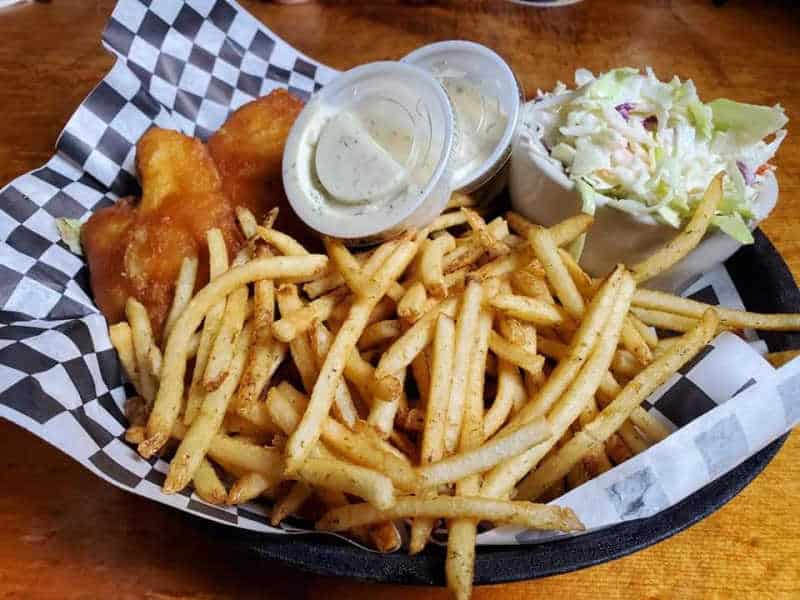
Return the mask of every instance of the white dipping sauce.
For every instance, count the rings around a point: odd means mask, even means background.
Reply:
[[[512,138],[519,118],[521,91],[512,71],[502,58],[487,47],[467,41],[455,40],[435,43],[419,48],[403,58],[403,62],[416,65],[430,72],[444,87],[452,104],[457,128],[456,154],[453,159],[453,188],[467,193],[474,193],[477,199],[489,201],[502,187],[504,166],[510,154]]]
[[[448,94],[453,105],[458,131],[458,146],[453,162],[453,178],[457,181],[467,180],[471,173],[475,173],[490,157],[499,144],[507,125],[508,119],[497,96],[483,90],[468,79],[465,73],[459,74],[448,74],[436,75]]]
[[[424,225],[441,212],[450,194],[450,172],[447,168],[453,153],[454,116],[446,95],[435,79],[421,69],[399,63],[372,63],[352,70],[342,75],[312,98],[293,126],[284,152],[283,171],[284,184],[291,206],[306,223],[321,233],[348,239],[359,239],[412,226]]]

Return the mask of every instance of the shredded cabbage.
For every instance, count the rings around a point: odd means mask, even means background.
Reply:
[[[725,171],[724,197],[712,224],[741,243],[753,243],[748,225],[754,217],[753,206],[763,174],[772,168],[768,163],[776,153],[786,134],[784,127],[788,121],[781,106],[758,106],[720,99],[705,104],[699,98],[693,82],[675,77],[668,82],[660,81],[649,66],[643,74],[635,68],[617,68],[596,77],[585,68],[575,72],[575,89],[571,90],[560,82],[552,92],[539,94],[536,102],[530,104],[524,123],[541,143],[540,153],[561,167],[581,194],[584,212],[594,213],[595,206],[607,205],[632,214],[648,214],[660,222],[679,229],[690,218],[712,178],[720,171]]]

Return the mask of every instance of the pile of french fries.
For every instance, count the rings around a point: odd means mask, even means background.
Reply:
[[[237,215],[248,245],[230,261],[220,231],[208,231],[211,282],[194,294],[197,259],[184,261],[161,345],[154,339],[145,308],[133,298],[127,302],[127,321],[111,326],[111,337],[127,376],[139,394],[126,404],[130,427],[125,436],[145,458],[158,454],[172,458],[163,491],[174,494],[190,484],[207,502],[236,504],[262,497],[270,500],[274,525],[312,505],[323,507],[317,529],[347,533],[383,552],[401,547],[401,527],[409,527],[409,552],[421,552],[442,519],[448,530],[446,570],[448,584],[458,599],[471,595],[477,524],[485,522],[567,532],[583,529],[573,511],[545,503],[667,437],[669,429],[639,404],[724,328],[798,329],[798,315],[759,315],[724,309],[636,287],[679,260],[699,242],[721,197],[720,179],[716,179],[686,230],[670,245],[640,265],[618,268],[602,281],[590,278],[565,249],[587,231],[593,218],[581,214],[546,230],[510,212],[487,223],[464,195],[454,195],[451,209],[427,227],[356,254],[336,240],[325,240],[327,255],[310,255],[299,242],[273,228],[274,213],[261,225],[244,209]],[[674,333],[660,339],[654,326]]]

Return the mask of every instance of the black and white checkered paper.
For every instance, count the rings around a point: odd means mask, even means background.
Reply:
[[[58,140],[54,157],[43,167],[17,178],[0,191],[0,415],[56,446],[102,478],[122,488],[214,521],[262,532],[289,533],[303,530],[295,527],[272,528],[261,506],[216,507],[206,504],[190,491],[170,496],[160,493],[168,464],[159,459],[143,460],[122,440],[126,423],[121,409],[126,393],[117,357],[109,341],[106,322],[91,300],[87,267],[59,238],[55,218],[87,219],[91,212],[139,191],[134,169],[135,143],[154,124],[206,139],[236,108],[281,86],[305,100],[337,73],[297,52],[231,0],[120,0],[103,35],[103,45],[118,57],[114,67],[76,110]],[[723,336],[648,401],[647,408],[678,431],[668,440],[566,496],[568,502],[585,491],[592,504],[574,502],[580,516],[591,527],[648,515],[677,501],[737,464],[791,427],[799,417],[798,394],[774,392],[758,414],[731,408],[765,390],[800,388],[800,376],[781,379],[780,373],[799,372],[800,367],[789,365],[777,375],[758,355],[759,339],[751,337],[756,349],[732,336]],[[702,300],[738,307],[742,301],[728,272],[721,266],[688,291]],[[485,543],[533,543],[536,538],[502,530],[482,535]],[[691,485],[669,470],[684,455],[697,464]],[[594,497],[601,496],[607,504],[600,512]],[[644,502],[646,509],[629,509]]]

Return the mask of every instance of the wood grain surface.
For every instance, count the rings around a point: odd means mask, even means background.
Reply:
[[[674,73],[694,79],[703,98],[723,96],[754,103],[782,103],[791,119],[800,119],[800,15],[792,3],[730,1],[717,8],[709,1],[588,1],[569,8],[529,9],[506,2],[347,2],[283,6],[254,1],[242,3],[284,39],[315,58],[341,69],[372,60],[397,58],[421,44],[452,38],[471,39],[491,46],[508,59],[529,94],[560,79],[570,82],[574,68],[584,66],[597,71],[620,65],[652,65],[662,77]],[[417,600],[446,598],[444,590],[354,583],[346,580],[314,577],[225,551],[187,516],[111,487],[32,435],[0,421],[0,598],[341,598]],[[800,435],[795,432],[764,474],[722,510],[678,536],[627,558],[574,573],[530,582],[478,588],[476,600],[538,598],[800,598],[800,527]],[[72,112],[113,63],[98,41],[113,1],[55,0],[0,10],[0,180],[2,184],[48,160],[58,133]],[[781,195],[778,207],[763,227],[788,262],[796,278],[800,273],[800,134],[791,122],[790,133],[777,158]]]

